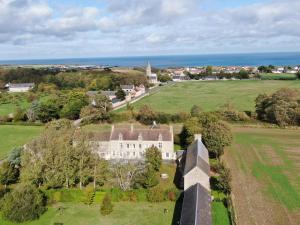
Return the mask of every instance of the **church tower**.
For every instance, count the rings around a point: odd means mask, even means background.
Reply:
[[[149,60],[148,63],[146,70],[146,74],[149,79],[152,75],[151,66]]]

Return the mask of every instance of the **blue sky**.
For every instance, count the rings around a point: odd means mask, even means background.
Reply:
[[[13,59],[84,57],[94,57],[140,55],[197,54],[222,53],[300,51],[300,0],[267,0],[263,1],[253,0],[72,0],[0,0],[0,60]]]

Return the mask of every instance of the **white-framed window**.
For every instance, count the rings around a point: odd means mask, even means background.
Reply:
[[[163,143],[159,142],[159,148],[162,149],[162,144]]]
[[[130,144],[127,144],[127,148],[129,149],[130,148]]]
[[[133,148],[135,148],[135,144],[133,144]]]
[[[115,151],[113,151],[113,156],[115,156]]]
[[[169,153],[166,153],[166,158],[169,158]]]
[[[121,142],[120,144],[120,149],[124,148],[123,147],[123,144]]]
[[[139,148],[142,149],[142,144],[139,144]]]
[[[133,156],[136,156],[136,152],[133,152]]]
[[[128,150],[127,152],[127,156],[130,156],[130,152]]]

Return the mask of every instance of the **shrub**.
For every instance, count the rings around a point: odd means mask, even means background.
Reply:
[[[93,203],[95,195],[95,192],[93,187],[88,187],[84,189],[83,194],[83,203],[89,205],[91,205]]]
[[[38,189],[33,186],[29,185],[19,185],[12,191],[5,195],[2,202],[1,209],[4,218],[11,221],[20,223],[25,221],[37,219],[42,214],[46,211],[46,201],[44,196]]]
[[[178,198],[180,194],[178,190],[179,189],[173,188],[166,190],[165,193],[165,199],[168,199],[170,201],[176,201]]]
[[[111,200],[111,196],[108,194],[106,194],[102,202],[102,204],[100,210],[101,214],[104,215],[109,215],[113,210],[113,205]]]
[[[160,202],[164,201],[164,193],[162,189],[163,188],[157,187],[153,187],[155,188],[150,189],[147,195],[147,198],[149,202]]]

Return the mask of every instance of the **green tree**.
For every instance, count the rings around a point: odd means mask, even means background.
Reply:
[[[181,144],[182,147],[186,147],[194,141],[194,136],[195,134],[199,134],[202,132],[202,128],[200,123],[199,122],[198,118],[193,117],[185,122],[183,126],[182,130],[179,136],[180,136],[180,140]]]
[[[120,88],[119,88],[116,93],[117,100],[118,99],[122,101],[125,100],[126,96],[126,93]]]
[[[139,121],[144,124],[149,125],[151,125],[157,118],[157,114],[150,106],[146,105],[145,105],[140,108],[137,118],[138,120]]]
[[[46,210],[46,201],[44,196],[38,189],[33,186],[29,185],[19,185],[10,192],[5,195],[2,201],[1,210],[3,215],[5,219],[15,222],[19,223],[31,220],[38,219]]]
[[[54,119],[58,119],[59,117],[61,105],[60,99],[56,96],[51,96],[48,98],[38,103],[38,105],[36,108],[37,111],[35,113],[37,118],[43,122],[48,122]]]
[[[203,141],[205,145],[208,149],[210,153],[214,156],[218,158],[224,153],[224,149],[225,147],[230,145],[232,141],[233,138],[230,126],[226,123],[222,121],[218,121],[220,122],[211,123],[204,128],[203,131]]]
[[[111,198],[112,197],[108,194],[106,194],[103,199],[100,209],[101,214],[105,216],[106,215],[108,215],[113,212],[113,206]]]
[[[201,107],[197,105],[193,105],[191,109],[191,113],[190,111],[192,117],[199,117],[201,115],[202,111]]]
[[[161,167],[162,161],[162,154],[160,150],[156,147],[153,146],[147,149],[146,148],[145,160],[146,164],[155,170],[155,171],[159,171]]]
[[[12,184],[17,182],[19,175],[19,170],[14,166],[16,165],[11,164],[7,161],[5,161],[1,163],[0,168],[0,183],[5,186],[6,189],[7,185]]]
[[[299,93],[295,90],[286,88],[279,90],[271,95],[259,95],[256,100],[256,107],[257,119],[277,124],[280,126],[295,125],[299,124],[300,113],[300,109],[299,100],[300,100]]]
[[[238,75],[239,79],[249,79],[249,75],[248,71],[244,70],[246,69],[242,69],[240,70]]]
[[[94,100],[94,107],[98,108],[103,111],[102,112],[106,113],[110,111],[111,111],[112,107],[112,105],[110,99],[106,96],[100,93],[99,93],[95,95]]]
[[[60,113],[60,115],[61,117],[74,120],[79,118],[81,110],[83,107],[88,105],[88,100],[87,96],[83,93],[74,91],[74,92],[69,93],[69,94],[67,97],[68,101],[67,102],[63,107]]]
[[[158,75],[158,80],[163,83],[165,83],[169,81],[172,81],[172,79],[169,75],[165,74],[161,75]]]
[[[144,188],[148,188],[147,189],[155,186],[158,185],[159,181],[157,177],[157,171],[149,165],[148,166],[147,165],[143,174],[142,172],[142,177],[141,177],[139,182],[141,183]]]

